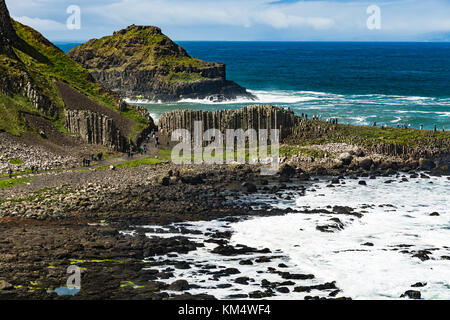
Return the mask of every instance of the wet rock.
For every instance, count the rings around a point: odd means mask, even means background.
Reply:
[[[263,256],[255,260],[255,262],[260,263],[267,263],[271,261],[271,259],[267,257]]]
[[[290,178],[294,177],[296,173],[296,169],[288,164],[283,164],[279,171],[280,176],[288,178]]]
[[[238,263],[241,265],[253,265],[253,264],[252,260],[243,260]]]
[[[418,282],[412,285],[410,286],[412,287],[424,287],[428,284],[425,282],[426,283],[420,282]]]
[[[190,287],[188,282],[185,280],[178,280],[174,282],[167,288],[167,290],[172,291],[184,291],[189,290]]]
[[[441,215],[437,212],[434,212],[429,215],[431,216],[439,216]]]
[[[366,181],[362,180],[361,179],[358,183],[359,185],[366,186],[367,185]]]
[[[399,297],[402,298],[417,299],[421,299],[421,293],[420,291],[412,290],[408,290],[403,294]]]
[[[429,255],[433,254],[429,251],[427,250],[421,250],[412,256],[418,258],[422,261],[426,261],[431,259],[430,258]]]
[[[255,184],[250,182],[245,182],[241,185],[245,188],[246,188],[247,192],[252,193],[253,193],[257,192],[257,188]]]
[[[260,291],[256,291],[249,293],[249,298],[256,299],[261,299],[264,295],[264,293]]]
[[[374,244],[370,242],[367,242],[360,245],[364,246],[374,246]]]
[[[235,279],[235,283],[241,284],[244,285],[248,285],[248,281],[250,280],[249,277],[240,277]]]
[[[419,168],[422,170],[430,170],[436,167],[435,163],[432,160],[428,159],[421,158],[420,160],[419,158]]]
[[[315,278],[314,275],[310,274],[292,274],[288,272],[283,272],[279,275],[284,279],[289,280],[302,280],[313,279]]]
[[[177,269],[189,269],[191,268],[189,264],[190,263],[188,263],[184,261],[180,261],[182,262],[178,262],[173,266]]]
[[[290,292],[290,290],[286,287],[280,287],[276,289],[278,292],[286,294]]]

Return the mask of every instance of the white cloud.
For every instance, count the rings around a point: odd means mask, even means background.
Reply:
[[[40,31],[61,31],[66,29],[66,25],[62,23],[53,20],[36,18],[31,18],[27,16],[22,16],[20,17],[13,17],[13,19],[21,23]]]
[[[319,14],[303,16],[299,4],[291,4],[279,6],[271,5],[271,1],[263,0],[239,1],[234,0],[222,1],[207,1],[193,0],[189,1],[179,0],[153,0],[149,1],[133,0],[124,0],[112,4],[90,8],[88,13],[100,15],[107,19],[126,24],[130,21],[141,24],[173,25],[177,26],[182,25],[188,26],[209,25],[236,26],[249,28],[258,25],[264,25],[279,29],[287,28],[308,27],[316,29],[324,29],[333,25],[333,20],[327,17],[323,17]]]
[[[42,31],[52,39],[79,38],[85,40],[107,34],[131,24],[156,25],[176,40],[298,40],[375,40],[415,39],[426,33],[450,31],[450,0],[313,0],[292,1],[258,0],[89,0],[6,0],[13,15],[18,16],[20,21]],[[75,3],[82,8],[82,30],[68,33],[63,24],[67,18],[66,7]],[[381,30],[372,31],[367,29],[367,7],[373,4],[380,5],[382,19]]]

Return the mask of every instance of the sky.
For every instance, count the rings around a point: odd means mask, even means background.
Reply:
[[[100,38],[132,24],[158,26],[170,37],[177,41],[201,40],[208,41],[444,41],[450,41],[450,0],[371,0],[367,1],[347,0],[168,0],[6,0],[11,16],[15,19],[38,30],[51,41],[70,42],[82,42],[94,38]],[[79,9],[79,16],[77,10],[68,10],[72,5]]]

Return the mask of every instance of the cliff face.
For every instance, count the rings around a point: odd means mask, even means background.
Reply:
[[[264,106],[255,105],[236,110],[199,111],[195,110],[177,110],[163,114],[159,119],[158,126],[159,130],[165,135],[170,136],[175,129],[187,129],[193,132],[195,121],[202,121],[204,131],[211,129],[218,129],[224,133],[226,129],[253,129],[257,130],[262,129],[280,129],[281,138],[287,137],[291,132],[300,122],[301,118],[297,116],[291,111],[278,107],[268,105]]]
[[[11,19],[4,0],[0,0],[0,130],[18,136],[24,133],[39,134],[46,128],[37,131],[29,121],[30,117],[34,119],[41,118],[53,126],[52,130],[64,126],[71,132],[80,134],[81,138],[90,143],[102,144],[122,151],[127,149],[130,141],[137,140],[141,132],[153,126],[153,121],[147,116],[142,116],[141,112],[123,102],[117,94],[105,88],[99,83],[93,79],[89,72],[81,67],[36,31]]]
[[[193,58],[181,47],[176,44],[161,32],[158,27],[132,26],[116,32],[111,36],[92,40],[71,50],[68,54],[81,65],[90,71],[94,78],[123,97],[143,97],[151,100],[176,101],[185,98],[198,98],[203,99],[209,97],[214,100],[233,99],[239,96],[254,98],[244,88],[233,82],[226,79],[226,72],[225,65],[220,63],[211,63]]]

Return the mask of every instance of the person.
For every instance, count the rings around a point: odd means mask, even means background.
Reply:
[[[83,158],[82,163],[82,167],[86,167],[86,160],[87,159]]]
[[[376,123],[377,122],[373,122],[373,127],[376,127],[377,126]]]
[[[158,148],[159,144],[159,137],[156,137],[155,140],[155,147]]]
[[[13,174],[13,170],[10,168],[9,167],[8,174],[10,179],[11,179]]]
[[[434,132],[436,132],[437,131],[437,127],[435,123],[434,128]]]
[[[423,124],[420,125],[420,130],[423,130]]]
[[[101,151],[97,156],[98,160],[101,161],[103,157],[103,153]]]

